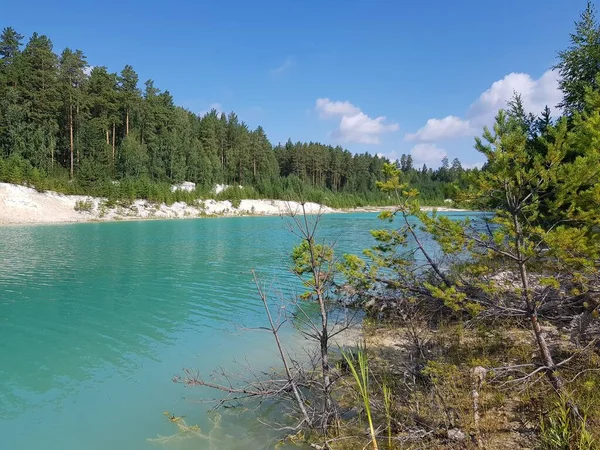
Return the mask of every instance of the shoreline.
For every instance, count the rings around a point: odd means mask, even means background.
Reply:
[[[298,213],[302,211],[300,203],[295,201],[273,200],[266,199],[254,200],[249,199],[241,200],[237,208],[228,200],[219,201],[212,199],[198,200],[192,205],[182,202],[177,202],[170,205],[155,203],[145,200],[110,202],[104,198],[79,195],[66,195],[50,191],[40,192],[31,187],[0,182],[0,226],[15,225],[64,224],[152,220],[194,219],[199,218],[236,217],[286,216],[292,213]],[[321,214],[364,212],[378,212],[395,209],[391,206],[347,208],[337,209],[311,202],[304,204],[307,214]],[[437,210],[443,212],[463,212],[467,210],[444,207],[422,207],[426,211]]]
[[[366,206],[364,207],[348,208],[344,208],[338,211],[343,212],[370,212],[377,213],[385,211],[393,211],[398,208],[395,206]],[[435,210],[439,212],[467,212],[472,211],[468,209],[456,208],[441,206],[421,206],[422,211],[430,212]]]

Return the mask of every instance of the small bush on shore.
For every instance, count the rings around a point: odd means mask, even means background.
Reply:
[[[80,200],[76,201],[74,209],[79,212],[91,212],[93,208],[93,202],[90,198],[85,200]]]

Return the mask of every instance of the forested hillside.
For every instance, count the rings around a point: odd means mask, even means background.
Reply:
[[[175,105],[170,91],[157,88],[151,79],[141,83],[133,66],[127,65],[118,73],[112,73],[105,67],[88,65],[84,52],[67,48],[57,55],[50,38],[35,32],[24,45],[24,36],[10,27],[4,29],[0,37],[0,181],[31,183],[40,189],[51,189],[63,192],[149,198],[168,201],[169,185],[186,180],[197,183],[206,194],[214,184],[237,184],[252,188],[243,194],[276,198],[293,197],[345,205],[386,202],[387,198],[375,188],[387,159],[366,153],[354,154],[342,148],[316,143],[289,142],[273,147],[262,127],[251,129],[233,112],[226,115],[213,110],[202,117]],[[440,203],[453,194],[452,182],[457,181],[464,171],[456,159],[451,166],[446,159],[439,170],[413,168],[411,156],[403,156],[399,164],[421,191],[425,202]]]

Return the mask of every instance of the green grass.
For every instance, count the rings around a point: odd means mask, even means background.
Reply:
[[[358,350],[355,360],[353,355],[343,352],[342,354],[356,383],[359,396],[363,402],[369,426],[369,429],[371,437],[372,449],[377,450],[378,448],[376,437],[376,433],[374,428],[370,402],[369,385],[369,374],[368,361],[366,353],[364,350]]]

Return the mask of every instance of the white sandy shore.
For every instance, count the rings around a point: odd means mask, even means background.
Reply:
[[[302,212],[300,203],[277,200],[242,200],[237,208],[232,205],[230,201],[200,200],[194,205],[178,202],[171,205],[153,203],[145,200],[137,200],[129,204],[118,204],[110,207],[106,204],[106,199],[75,195],[65,195],[48,191],[43,193],[28,187],[4,183],[0,183],[0,225],[13,224],[31,224],[126,220],[192,218],[210,216],[278,215],[287,215],[291,212]],[[380,211],[386,208],[360,208],[349,210],[337,210],[314,203],[305,203],[306,212],[311,214],[339,212]],[[451,211],[451,208],[439,208],[440,211]],[[78,205],[84,205],[83,209],[75,210]]]
[[[106,199],[75,195],[64,195],[49,191],[42,193],[28,187],[4,183],[0,183],[0,224],[29,224],[127,220],[151,219],[190,218],[209,216],[272,215],[286,215],[292,212],[298,213],[302,211],[300,203],[275,200],[242,200],[237,208],[232,205],[230,201],[200,200],[193,206],[179,201],[171,205],[153,203],[145,200],[137,200],[129,204],[123,204],[107,207]],[[307,213],[314,214],[320,212],[325,213],[336,212],[332,209],[315,203],[304,204]],[[84,210],[76,210],[77,204],[84,205]]]
[[[375,212],[390,211],[394,211],[398,208],[394,206],[369,206],[365,207],[360,207],[349,209],[343,210],[346,212]],[[442,206],[421,206],[421,211],[433,211],[435,210],[439,212],[466,212],[471,210],[466,209],[454,208]]]

